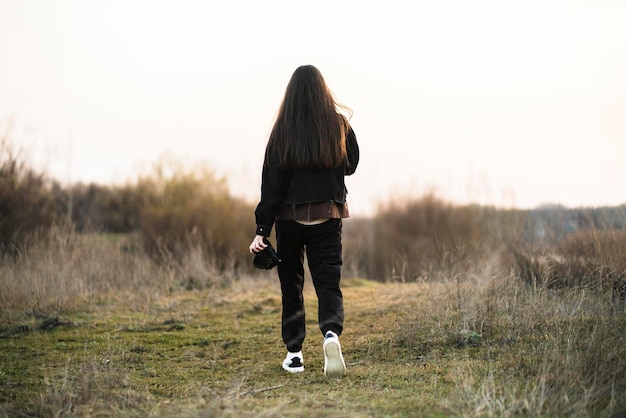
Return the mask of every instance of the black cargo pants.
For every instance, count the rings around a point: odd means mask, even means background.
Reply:
[[[341,240],[342,226],[342,219],[329,219],[328,221],[315,225],[304,225],[292,220],[284,220],[276,221],[276,228],[277,251],[282,261],[278,266],[278,271],[282,293],[282,336],[289,352],[297,352],[301,350],[306,335],[305,326],[305,313],[302,293],[304,284],[304,253],[306,253],[309,269],[318,300],[318,324],[323,335],[330,330],[340,335],[343,329],[344,315],[342,292],[340,286],[342,259],[342,244]]]

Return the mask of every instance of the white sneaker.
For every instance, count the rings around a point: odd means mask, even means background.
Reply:
[[[342,378],[346,372],[346,367],[344,359],[342,355],[341,347],[338,336],[333,331],[328,331],[326,334],[323,345],[323,349],[325,358],[324,373],[328,378]]]
[[[282,364],[282,368],[287,371],[291,373],[296,373],[303,372],[304,370],[302,351],[295,353],[288,352],[286,357]]]

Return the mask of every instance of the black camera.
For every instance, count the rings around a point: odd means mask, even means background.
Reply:
[[[261,251],[255,254],[253,261],[255,267],[259,269],[264,269],[268,270],[271,269],[281,262],[280,258],[271,244],[265,237],[262,241],[268,246]]]

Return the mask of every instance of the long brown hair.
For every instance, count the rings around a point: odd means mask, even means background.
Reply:
[[[338,102],[328,87],[320,71],[312,65],[304,65],[296,69],[289,82],[275,122],[269,137],[265,158],[265,164],[274,163],[285,169],[331,169],[340,167],[346,156],[346,138],[349,128],[348,119],[338,111],[342,109],[351,115],[350,109]]]

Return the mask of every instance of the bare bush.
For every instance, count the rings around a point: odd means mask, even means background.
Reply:
[[[581,286],[596,288],[610,288],[616,283],[622,283],[626,278],[626,230],[604,230],[588,229],[574,232],[566,236],[554,245],[546,246],[534,251],[525,246],[511,247],[511,254],[514,261],[514,268],[517,275],[524,281],[534,286],[544,286],[550,288]]]
[[[0,132],[0,251],[14,251],[20,247],[27,238],[41,229],[50,227],[58,218],[55,201],[52,191],[53,183],[44,173],[40,173],[30,168],[25,158],[21,152],[13,147],[9,140],[10,130],[10,125],[5,132]]]
[[[250,256],[247,251],[247,245],[254,231],[254,210],[251,205],[232,196],[229,191],[225,179],[217,178],[212,172],[205,169],[187,170],[179,166],[167,167],[158,167],[154,175],[141,178],[137,183],[136,192],[143,200],[140,214],[139,229],[146,251],[161,260],[180,260],[186,253],[200,250],[210,258],[210,263],[220,271],[229,269],[240,270],[249,270],[251,265]]]
[[[118,186],[106,186],[93,183],[89,184],[77,183],[69,187],[56,191],[60,197],[58,200],[65,203],[63,207],[63,212],[67,213],[77,231],[82,232],[100,231],[110,233],[123,233],[136,232],[139,227],[140,212],[142,208],[143,201],[141,195],[133,184],[129,184]]]
[[[413,201],[392,204],[378,212],[374,219],[356,219],[346,223],[346,261],[352,270],[358,270],[361,275],[378,280],[409,281],[420,279],[449,277],[459,273],[464,273],[475,263],[490,258],[508,242],[515,240],[524,219],[523,213],[473,205],[459,206],[446,202],[433,195],[428,195]]]

